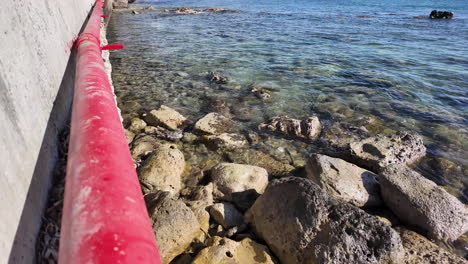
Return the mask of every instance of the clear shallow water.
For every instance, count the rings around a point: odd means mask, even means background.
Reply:
[[[230,113],[247,127],[253,128],[270,117],[283,114],[299,119],[316,113],[328,124],[339,121],[360,126],[363,118],[371,118],[373,123],[363,125],[373,134],[402,130],[413,131],[424,136],[429,154],[417,167],[425,176],[448,187],[466,202],[468,191],[468,4],[465,0],[453,1],[397,1],[278,1],[252,0],[213,1],[140,1],[139,5],[154,5],[157,11],[143,10],[138,16],[127,12],[114,12],[108,32],[110,42],[126,44],[126,49],[112,53],[114,86],[121,105],[135,100],[148,110],[166,103],[194,120],[210,111],[209,102],[223,100],[230,109]],[[164,8],[186,6],[197,8],[222,7],[239,11],[234,13],[187,15],[177,15],[163,11]],[[428,15],[432,9],[455,11],[455,19],[436,21],[414,17]],[[231,83],[223,86],[209,84],[206,77],[208,71],[222,72],[231,79]],[[271,99],[264,101],[252,96],[251,87],[265,87],[274,92]],[[124,114],[132,111],[123,107]]]

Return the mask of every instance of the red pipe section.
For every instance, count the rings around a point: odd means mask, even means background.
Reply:
[[[77,60],[68,158],[59,254],[59,263],[69,264],[83,263],[161,263],[160,257],[134,166],[131,157],[112,90],[104,67],[100,44],[100,31],[102,10],[98,1],[84,31],[77,40]]]

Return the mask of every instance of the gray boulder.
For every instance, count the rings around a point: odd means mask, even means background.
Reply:
[[[381,135],[365,139],[361,141],[350,143],[351,157],[357,164],[374,171],[378,171],[386,166],[394,164],[411,164],[426,154],[426,149],[420,136],[406,133],[395,133],[397,134],[385,135]]]
[[[189,208],[181,201],[172,199],[170,194],[167,192],[158,191],[156,192],[145,195],[145,200],[155,236],[157,240],[159,250],[163,263],[168,263],[177,256],[184,252],[189,247],[191,243],[201,232],[199,223],[196,217],[190,208]]]
[[[308,178],[312,180],[330,195],[350,203],[359,207],[368,206],[368,207],[381,205],[382,201],[380,197],[379,183],[375,174],[359,167],[353,164],[340,159],[318,154],[314,154],[307,160],[306,169]]]
[[[314,116],[310,117],[305,120],[301,120],[290,118],[287,116],[279,116],[277,117],[273,117],[269,122],[260,124],[259,126],[259,130],[268,130],[278,132],[285,135],[296,137],[304,138],[310,140],[315,140],[319,135],[321,131],[321,125],[318,117]]]
[[[172,194],[175,194],[179,192],[181,188],[181,176],[185,168],[185,161],[183,153],[173,144],[165,144],[157,146],[154,152],[147,158],[142,166],[138,170],[139,178],[145,192],[156,190],[168,191]]]
[[[413,170],[403,166],[397,166],[393,165],[384,169],[379,175],[382,197],[385,203],[403,222],[423,229],[430,238],[452,241],[468,231],[468,211],[465,205],[456,198],[443,189]]]
[[[186,118],[182,115],[173,109],[162,104],[159,109],[153,110],[149,112],[145,118],[146,124],[153,126],[161,126],[171,130],[176,130],[183,129],[188,122]]]
[[[399,235],[391,228],[365,212],[344,202],[331,197],[310,180],[296,177],[288,177],[272,181],[263,194],[256,201],[246,214],[245,219],[252,227],[255,233],[265,241],[282,263],[399,263],[403,256],[403,249]]]

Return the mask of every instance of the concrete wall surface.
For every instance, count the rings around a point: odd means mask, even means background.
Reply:
[[[71,49],[74,40],[80,32],[94,1],[88,0],[14,0],[4,2],[0,8],[0,217],[0,263],[30,263],[34,261],[35,243],[50,184],[50,175],[55,163],[56,155],[56,134],[69,114],[73,82],[73,69],[66,73],[67,65],[73,59]],[[61,96],[59,90],[66,90]]]

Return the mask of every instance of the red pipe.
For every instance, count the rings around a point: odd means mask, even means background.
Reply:
[[[97,2],[84,32],[77,39],[77,60],[70,137],[59,253],[59,263],[69,264],[80,263],[161,263],[160,257],[147,211],[116,106],[115,100],[103,62],[100,44],[100,31],[102,10],[99,2]]]

